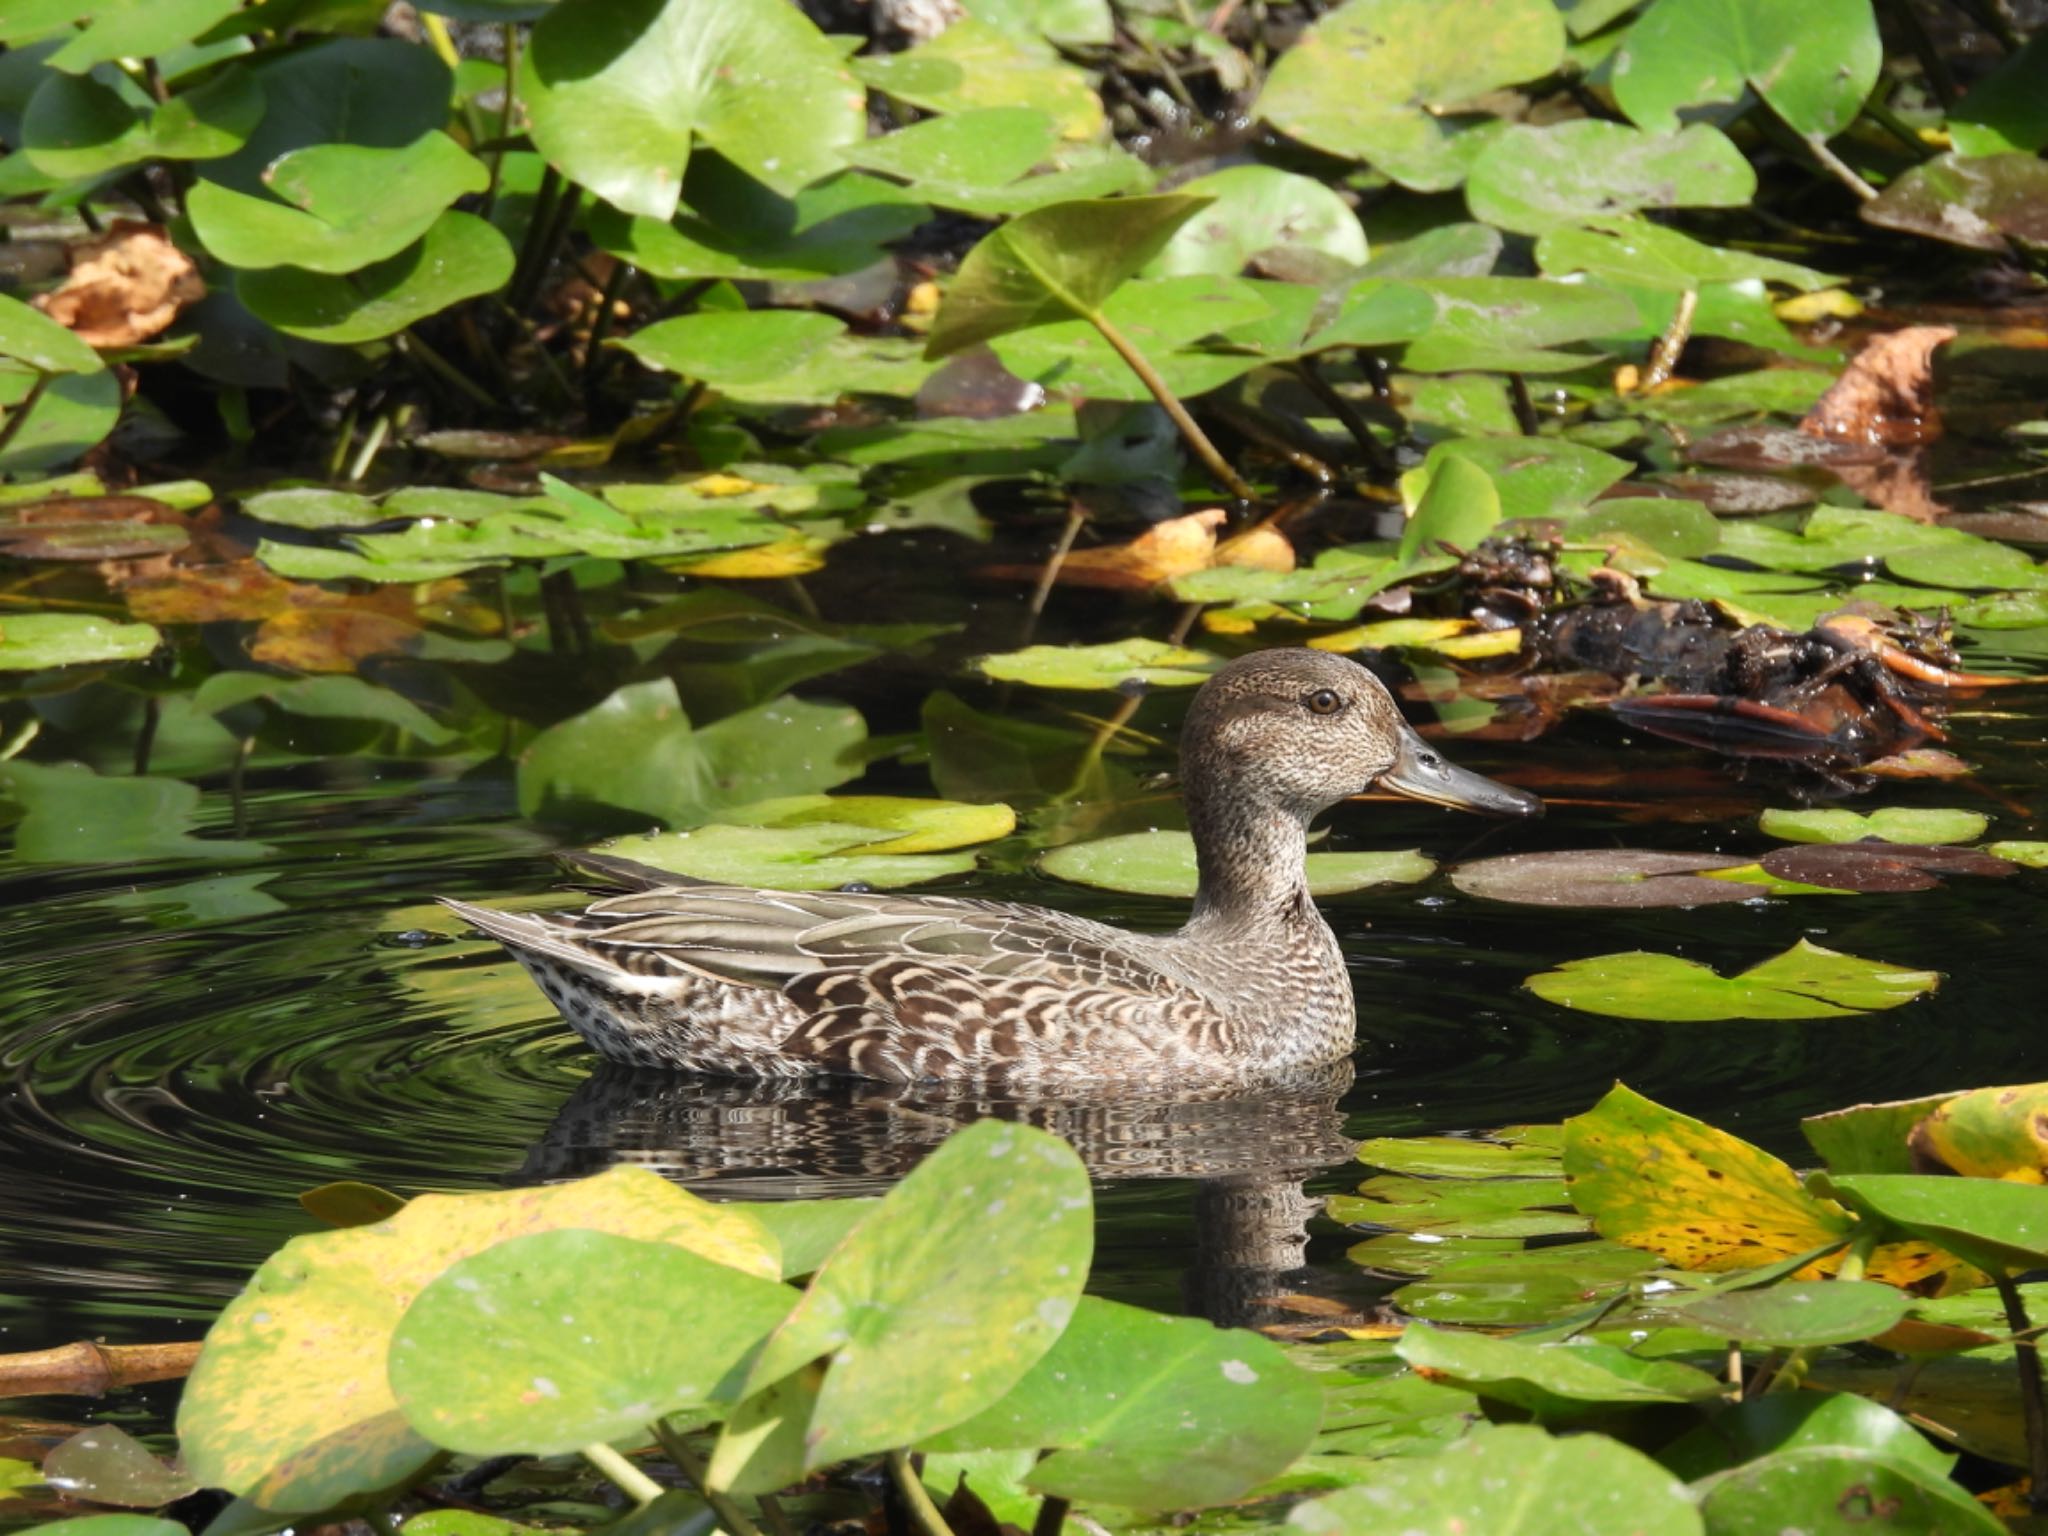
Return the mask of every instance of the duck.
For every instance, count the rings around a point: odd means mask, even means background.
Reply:
[[[1343,655],[1302,648],[1268,648],[1223,663],[1195,692],[1181,734],[1181,788],[1198,862],[1198,887],[1187,923],[1172,933],[1135,932],[1045,907],[963,896],[852,891],[792,892],[690,882],[605,854],[576,855],[574,866],[628,888],[570,915],[511,912],[442,897],[443,905],[514,955],[571,1027],[603,1057],[623,1065],[748,1078],[857,1078],[892,1083],[956,1082],[999,1089],[1252,1083],[1347,1058],[1355,1048],[1355,999],[1338,941],[1310,895],[1304,863],[1311,820],[1339,802],[1372,790],[1501,817],[1539,816],[1540,798],[1452,764],[1408,726],[1389,692],[1366,667]]]

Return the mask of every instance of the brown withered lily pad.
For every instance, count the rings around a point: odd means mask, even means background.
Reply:
[[[163,555],[183,549],[190,540],[182,519],[165,504],[146,497],[116,495],[92,497],[56,497],[0,510],[0,554],[31,560],[96,561]]]
[[[2004,252],[2010,240],[2034,246],[2048,246],[2048,163],[2031,154],[2011,153],[1972,158],[1950,154],[1905,172],[1860,211],[1867,222],[1975,249]]]
[[[1659,492],[1697,501],[1712,512],[1730,514],[1764,514],[1809,505],[1817,499],[1815,489],[1799,481],[1770,475],[1733,473],[1706,475],[1689,473],[1658,478],[1651,482]]]
[[[1957,336],[1953,327],[1939,325],[1917,325],[1874,336],[1800,422],[1802,433],[1833,441],[1903,446],[1935,441],[1942,433],[1941,419],[1935,404],[1932,360],[1934,351]]]
[[[1837,466],[1882,463],[1887,453],[1878,445],[1815,437],[1795,429],[1761,424],[1750,424],[1733,427],[1694,441],[1685,448],[1685,456],[1693,462],[1742,471],[1763,471],[1792,468],[1833,469]]]
[[[1831,889],[1871,893],[1917,891],[1939,886],[1944,875],[1969,874],[2001,878],[2013,875],[2018,867],[2009,861],[1968,848],[1861,842],[1829,845],[1801,845],[1771,851],[1758,861],[1766,872],[1781,879]]]
[[[171,241],[161,226],[129,220],[116,220],[103,234],[74,246],[69,254],[70,270],[62,285],[32,302],[95,348],[132,346],[158,335],[170,326],[181,308],[204,297],[207,289],[196,264]]]
[[[1704,871],[1732,868],[1755,862],[1731,856],[1620,849],[1616,850],[1574,850],[1510,855],[1461,864],[1449,872],[1453,885],[1464,894],[1487,899],[1543,906],[1626,908],[1687,907],[1747,901],[1760,895],[1758,886],[1704,877]]]

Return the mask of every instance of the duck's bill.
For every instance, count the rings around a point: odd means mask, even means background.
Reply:
[[[1376,781],[1377,788],[1430,803],[1492,815],[1524,817],[1541,816],[1544,803],[1536,796],[1451,764],[1410,729],[1402,728],[1396,762]]]

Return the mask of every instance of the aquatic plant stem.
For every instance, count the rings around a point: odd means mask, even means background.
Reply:
[[[2048,1507],[2048,1405],[2045,1401],[2038,1339],[2017,1284],[2007,1273],[1993,1276],[2015,1344],[2015,1363],[2018,1373],[2029,1470],[2029,1502],[2036,1512]]]
[[[1246,503],[1256,499],[1251,488],[1233,469],[1145,356],[1099,309],[1088,311],[1085,317],[1151,393],[1213,478],[1233,497]]]
[[[1857,1226],[1847,1251],[1843,1255],[1834,1277],[1836,1281],[1853,1282],[1863,1279],[1869,1257],[1877,1247],[1881,1229],[1879,1222],[1867,1220]],[[1765,1395],[1798,1389],[1809,1370],[1818,1346],[1803,1346],[1790,1350],[1759,1394],[1753,1381],[1750,1396]]]
[[[1294,372],[1325,407],[1329,409],[1357,445],[1364,460],[1375,473],[1391,479],[1398,471],[1391,454],[1372,434],[1368,423],[1357,409],[1321,372],[1312,358],[1304,357],[1293,365]]]
[[[5,422],[0,424],[0,451],[4,451],[23,427],[56,375],[39,371],[34,382],[18,403],[11,408]]]
[[[374,420],[360,448],[348,466],[346,480],[351,483],[359,482],[364,478],[381,449],[388,434],[391,423],[391,413],[381,411]]]
[[[1071,550],[1085,519],[1085,512],[1079,500],[1070,498],[1066,520],[1054,549],[1042,570],[1027,607],[1019,645],[1031,645],[1039,621],[1066,558]]]
[[[1675,371],[1680,356],[1691,335],[1699,297],[1697,288],[1686,288],[1678,297],[1671,320],[1652,348],[1637,386],[1640,391],[1651,391],[1669,381]]]
[[[923,1536],[955,1536],[910,1462],[907,1450],[898,1449],[888,1452],[887,1464],[891,1477],[905,1505],[913,1527]]]
[[[599,1441],[581,1448],[580,1453],[610,1481],[644,1507],[660,1497],[664,1491],[661,1486],[610,1445]]]
[[[1047,1495],[1040,1503],[1030,1536],[1061,1536],[1062,1531],[1070,1505],[1068,1500],[1055,1495]]]
[[[665,1453],[702,1495],[718,1517],[724,1529],[734,1536],[762,1536],[759,1528],[723,1493],[715,1490],[710,1486],[707,1468],[703,1460],[694,1454],[680,1435],[663,1419],[654,1424],[655,1434]]]

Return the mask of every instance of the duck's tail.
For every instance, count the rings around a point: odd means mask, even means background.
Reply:
[[[572,966],[577,970],[601,974],[617,970],[616,966],[578,941],[576,930],[548,917],[503,911],[443,897],[435,899],[480,932],[504,945],[517,958],[525,960],[530,956]]]

